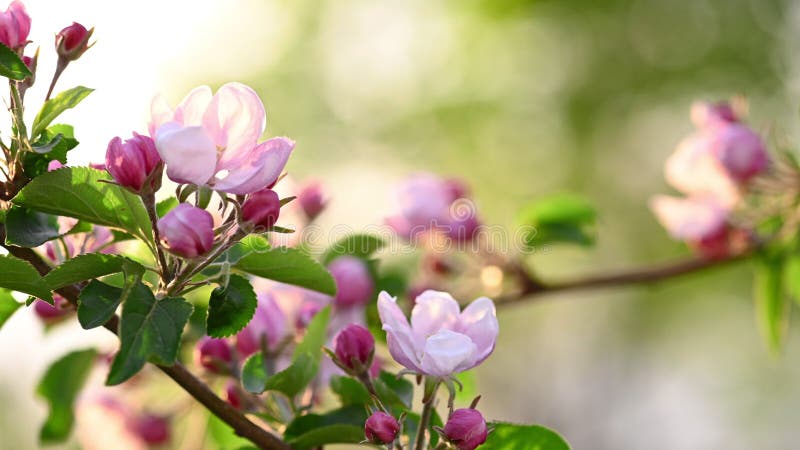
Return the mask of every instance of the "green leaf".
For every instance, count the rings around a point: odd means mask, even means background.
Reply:
[[[281,392],[291,398],[303,391],[316,375],[318,368],[318,364],[309,353],[304,353],[295,358],[291,364],[285,369],[267,378],[264,388],[265,391],[276,391]]]
[[[380,237],[368,234],[351,234],[339,240],[328,248],[321,259],[322,263],[327,266],[329,263],[339,256],[348,255],[366,259],[386,245],[386,241]]]
[[[6,244],[29,248],[39,246],[50,240],[60,237],[58,220],[57,216],[43,213],[20,207],[14,206],[8,212],[6,218]]]
[[[363,425],[367,418],[367,413],[363,403],[360,405],[350,405],[321,414],[308,414],[295,418],[287,427],[283,435],[294,447],[300,438],[306,437],[301,445],[309,445],[310,432],[321,429],[334,426],[344,426],[357,427],[359,432],[358,440],[352,441],[345,433],[342,440],[337,440],[336,434],[325,433],[317,435],[317,439],[327,436],[324,441],[316,441],[316,445],[336,443],[352,443],[359,442],[364,440],[364,434]],[[298,448],[307,448],[305,447],[295,447]]]
[[[162,217],[165,215],[179,204],[178,200],[174,197],[170,197],[157,203],[156,208],[157,216]]]
[[[206,329],[209,336],[220,338],[230,336],[238,332],[246,326],[252,318],[255,312],[257,304],[257,297],[249,281],[244,277],[237,275],[230,275],[227,286],[221,286],[212,291],[209,302],[208,316]]]
[[[253,251],[241,257],[236,263],[234,267],[239,270],[264,278],[298,286],[331,295],[336,295],[336,285],[330,273],[321,265],[306,254],[296,249],[281,247],[260,251]]]
[[[788,296],[783,294],[783,259],[775,256],[763,256],[757,260],[755,274],[755,293],[756,315],[760,330],[769,350],[776,352],[781,350],[788,332],[789,321],[790,303]]]
[[[375,383],[376,390],[381,399],[385,404],[390,405],[394,408],[399,409],[406,409],[411,408],[413,399],[414,387],[412,383],[403,378],[399,378],[394,374],[382,370],[379,376]]]
[[[3,288],[27,294],[36,297],[53,304],[52,296],[50,291],[42,281],[42,278],[38,272],[32,265],[25,261],[9,255],[0,255],[0,288]]]
[[[120,384],[136,374],[144,365],[147,360],[164,365],[170,365],[175,363],[182,332],[192,312],[192,306],[181,298],[164,298],[157,300],[148,287],[140,282],[136,284],[123,305],[119,332],[121,347],[112,364],[106,383],[110,385]]]
[[[533,450],[570,450],[569,446],[563,438],[553,431],[544,427],[535,425],[518,425],[501,422],[494,422],[489,425],[494,427],[494,431],[490,433],[486,442],[482,447],[487,449],[498,450],[516,450],[520,449]]]
[[[365,440],[365,437],[363,425],[331,425],[319,427],[288,441],[292,448],[299,450],[317,448],[325,444],[348,443],[356,444]]]
[[[7,320],[24,304],[15,300],[10,291],[2,289],[4,290],[0,290],[0,329],[4,325]]]
[[[98,278],[107,275],[121,272],[127,268],[130,271],[144,271],[144,267],[138,263],[122,256],[98,253],[87,253],[67,260],[55,268],[44,277],[44,281],[51,290],[55,290],[62,287],[78,283],[87,280]]]
[[[595,239],[594,225],[596,218],[596,212],[592,205],[582,198],[577,196],[565,194],[558,194],[532,203],[525,207],[519,215],[519,222],[523,225],[535,227],[525,238],[527,246],[559,242],[573,243],[586,246],[594,243]]]
[[[800,305],[800,255],[791,255],[786,260],[784,267],[783,280],[785,292],[792,298],[796,304]]]
[[[241,376],[242,386],[249,392],[259,394],[264,392],[266,383],[268,377],[262,353],[258,352],[248,357],[242,367]]]
[[[218,450],[240,450],[247,447],[250,443],[247,439],[237,436],[232,428],[226,423],[212,414],[209,414],[208,427],[209,435],[214,444],[214,448]]]
[[[371,400],[369,393],[362,383],[350,377],[344,376],[332,376],[330,382],[331,391],[335,393],[339,398],[340,402],[343,406],[352,405],[367,405]]]
[[[76,397],[87,379],[97,354],[95,350],[90,349],[69,353],[51,365],[37,387],[37,394],[47,400],[50,412],[40,431],[40,441],[44,444],[56,443],[65,441],[69,435],[74,421],[73,408]]]
[[[74,137],[74,131],[71,125],[57,124],[52,126],[40,134],[39,139],[32,144],[36,148],[44,149],[49,148],[50,150],[45,153],[28,152],[23,155],[23,166],[25,174],[30,178],[34,178],[39,175],[48,171],[48,166],[51,161],[58,161],[65,165],[67,161],[67,153],[80,143]]]
[[[15,204],[46,213],[70,217],[96,224],[120,229],[146,240],[151,239],[151,228],[149,219],[140,198],[108,182],[109,178],[106,172],[84,167],[65,168],[60,169],[42,174],[31,181],[13,200]]]
[[[322,353],[322,348],[326,342],[327,330],[331,312],[330,306],[326,306],[315,315],[309,323],[302,341],[295,349],[293,356],[293,361],[303,354],[309,354],[317,363],[321,359]]]
[[[144,273],[144,267],[132,261],[128,260],[123,263],[121,268],[124,274],[124,283],[123,288],[114,287],[93,279],[81,292],[79,297],[78,314],[79,322],[84,329],[91,329],[105,324],[115,313],[119,305],[125,301],[140,282]]]
[[[31,135],[34,139],[57,117],[65,111],[74,107],[90,94],[94,90],[82,86],[78,86],[62,92],[46,102],[44,104],[34,120]]]
[[[19,81],[23,80],[31,75],[30,71],[18,55],[13,51],[3,44],[0,44],[0,76]]]

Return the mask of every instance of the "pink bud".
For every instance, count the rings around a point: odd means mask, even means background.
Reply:
[[[475,236],[481,225],[480,220],[473,214],[471,213],[460,217],[453,217],[451,221],[446,226],[448,236],[456,242],[470,242]]]
[[[239,387],[238,382],[231,380],[226,386],[226,399],[230,405],[237,409],[242,409],[243,404]]]
[[[365,328],[356,324],[351,324],[339,332],[335,338],[335,353],[339,363],[354,373],[359,374],[369,369],[375,348],[375,340],[371,333]]]
[[[236,348],[243,358],[261,350],[262,339],[266,339],[268,350],[275,351],[280,344],[290,331],[287,325],[287,319],[285,314],[271,294],[267,293],[258,294],[258,304],[254,316],[248,325],[236,335]]]
[[[746,126],[739,124],[730,124],[714,130],[712,139],[711,150],[730,177],[736,181],[742,183],[746,182],[766,169],[768,165],[768,156],[763,141],[758,134]]]
[[[193,258],[204,254],[211,250],[214,241],[213,218],[209,212],[186,203],[181,203],[159,220],[157,227],[165,247],[171,252],[179,256],[187,258]]]
[[[721,124],[728,123],[739,122],[733,107],[729,102],[719,102],[715,103],[699,101],[694,103],[691,108],[691,117],[692,121],[696,127],[701,129]]]
[[[488,435],[488,431],[486,423],[480,412],[474,409],[459,409],[454,411],[448,420],[444,428],[444,433],[448,440],[459,450],[473,450],[485,442]]]
[[[31,19],[26,10],[22,2],[15,0],[9,6],[5,12],[0,12],[0,42],[15,51],[20,51],[26,45],[31,26]]]
[[[337,306],[346,307],[368,303],[374,291],[374,284],[371,275],[365,262],[359,258],[351,256],[341,256],[332,261],[328,266],[328,269],[335,281],[337,286],[337,293],[334,301]]]
[[[170,439],[170,433],[168,419],[164,417],[150,414],[146,414],[134,419],[131,425],[132,430],[141,440],[150,445],[159,445],[167,443]]]
[[[380,444],[387,444],[392,443],[396,439],[400,429],[400,424],[395,418],[388,414],[383,412],[375,412],[365,421],[365,436],[371,443]]]
[[[308,220],[313,220],[323,211],[327,203],[327,201],[324,196],[321,184],[318,182],[311,182],[302,187],[297,197],[299,204]]]
[[[106,155],[105,166],[116,182],[136,193],[151,193],[156,191],[161,183],[160,173],[154,174],[161,166],[161,161],[152,138],[134,132],[134,137],[123,142],[119,137],[113,138],[108,145]]]
[[[72,25],[66,27],[59,32],[56,36],[56,50],[60,58],[70,61],[76,60],[91,47],[88,42],[95,28],[87,30],[83,25],[73,21]]]
[[[242,206],[242,217],[244,221],[249,222],[264,229],[269,229],[275,224],[279,217],[281,205],[277,193],[269,189],[264,189],[249,195],[248,195]]]
[[[223,339],[217,339],[205,336],[198,341],[196,351],[196,357],[197,363],[212,373],[224,373],[231,363],[232,358],[231,350],[227,342]]]
[[[39,56],[38,49],[33,57],[27,55],[22,57],[22,61],[31,73],[31,75],[23,80],[21,87],[23,92],[35,84],[36,77],[36,73],[38,62],[38,54]]]
[[[71,311],[68,307],[69,304],[66,299],[57,294],[54,297],[54,306],[42,300],[38,299],[34,302],[34,312],[41,320],[47,324],[56,322],[70,313]]]

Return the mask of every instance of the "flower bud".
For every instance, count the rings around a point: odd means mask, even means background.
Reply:
[[[230,380],[226,386],[225,395],[226,393],[226,399],[229,404],[235,408],[241,410],[243,406],[243,403],[239,386],[238,382]]]
[[[51,324],[56,322],[70,313],[71,310],[67,308],[68,304],[67,300],[57,294],[54,297],[54,306],[42,300],[38,299],[34,302],[34,313],[46,324]]]
[[[154,173],[162,168],[162,164],[154,143],[151,138],[134,132],[134,137],[123,142],[119,137],[113,138],[108,144],[105,161],[105,167],[118,184],[136,193],[153,193],[160,187],[161,181],[160,173]]]
[[[260,228],[269,229],[275,224],[279,217],[281,205],[278,194],[268,188],[248,195],[242,206],[242,217],[245,222],[249,222]]]
[[[450,443],[455,446],[458,450],[473,450],[485,442],[488,435],[487,425],[483,417],[479,411],[467,408],[455,410],[448,420],[444,428],[444,434]]]
[[[371,275],[365,262],[359,258],[351,256],[340,256],[332,261],[328,266],[328,269],[335,281],[337,286],[337,292],[334,301],[337,306],[346,307],[363,304],[367,303],[372,295],[374,290],[374,283]]]
[[[714,103],[710,102],[698,101],[692,104],[690,113],[692,121],[697,128],[706,128],[721,124],[738,122],[738,118],[735,110],[732,104],[726,101]]]
[[[26,10],[22,2],[15,0],[8,7],[5,12],[0,12],[0,42],[16,52],[18,52],[24,48],[27,43],[31,25],[31,19]]]
[[[339,332],[335,338],[335,355],[343,369],[354,375],[359,375],[364,373],[369,370],[374,353],[375,347],[375,340],[371,333],[365,328],[356,324],[351,324]]]
[[[395,418],[388,414],[383,412],[375,412],[365,421],[365,436],[371,443],[378,444],[390,444],[396,439],[400,429],[400,424]]]
[[[56,36],[55,46],[60,59],[71,61],[77,60],[85,52],[91,47],[88,43],[95,28],[87,29],[82,25],[73,21],[72,25],[66,27],[59,32]]]
[[[20,93],[23,97],[26,90],[34,85],[36,78],[36,73],[38,62],[39,51],[38,48],[33,57],[29,56],[23,56],[22,59],[23,62],[28,69],[30,71],[31,75],[25,78],[20,85]]]
[[[193,258],[204,254],[211,250],[214,241],[213,218],[209,212],[186,203],[181,203],[159,220],[157,226],[161,239],[167,250],[176,255],[186,258]]]
[[[151,445],[159,445],[167,443],[170,439],[170,433],[168,419],[164,417],[150,414],[145,414],[133,419],[131,426],[132,431],[145,443]]]
[[[737,182],[742,183],[746,182],[766,169],[769,162],[767,153],[763,141],[759,135],[745,125],[737,124],[730,124],[717,130],[713,134],[711,150],[730,177]]]
[[[196,356],[197,363],[212,373],[225,373],[231,364],[232,358],[231,350],[227,342],[223,339],[217,339],[205,336],[197,343]]]
[[[317,182],[310,182],[303,187],[297,195],[297,199],[300,206],[307,219],[310,221],[315,219],[324,209],[326,207],[327,201],[324,197],[321,184]]]

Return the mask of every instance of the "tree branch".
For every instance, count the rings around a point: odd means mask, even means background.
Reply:
[[[227,424],[232,427],[236,434],[251,441],[261,449],[272,450],[290,450],[289,445],[251,421],[241,412],[216,395],[208,386],[192,374],[180,362],[170,366],[155,365],[163,372],[171,378],[189,394]],[[35,252],[28,248],[18,247],[5,244],[5,227],[0,224],[0,245],[14,256],[27,261],[43,276],[51,270],[51,266]],[[71,303],[77,305],[80,289],[76,286],[67,286],[56,291]],[[119,318],[115,314],[103,327],[116,334],[119,322]]]
[[[496,303],[500,305],[507,305],[535,299],[546,294],[564,291],[655,283],[688,274],[726,265],[749,258],[753,255],[754,249],[723,258],[714,259],[698,258],[646,267],[627,270],[605,274],[591,275],[570,280],[545,282],[539,279],[521,266],[515,267],[515,271],[522,284],[521,290],[517,293],[499,298]]]

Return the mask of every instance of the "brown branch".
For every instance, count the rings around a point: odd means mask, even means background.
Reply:
[[[266,430],[251,421],[241,412],[215,394],[209,387],[190,372],[180,362],[170,366],[155,365],[179,385],[189,394],[227,424],[240,436],[249,440],[262,449],[273,450],[289,450],[290,446]],[[30,249],[5,244],[5,227],[0,224],[0,244],[14,256],[27,261],[43,276],[51,270],[50,265],[40,257],[37,253]],[[67,286],[56,291],[74,305],[77,305],[80,289],[76,286]],[[119,319],[115,314],[104,326],[107,330],[117,334]]]
[[[603,274],[591,275],[571,280],[544,282],[536,277],[521,266],[513,267],[522,285],[518,293],[499,298],[496,303],[500,305],[507,305],[535,299],[546,294],[565,291],[655,283],[680,276],[713,268],[744,260],[753,255],[753,251],[748,251],[724,258],[712,259],[697,258],[653,266]]]

